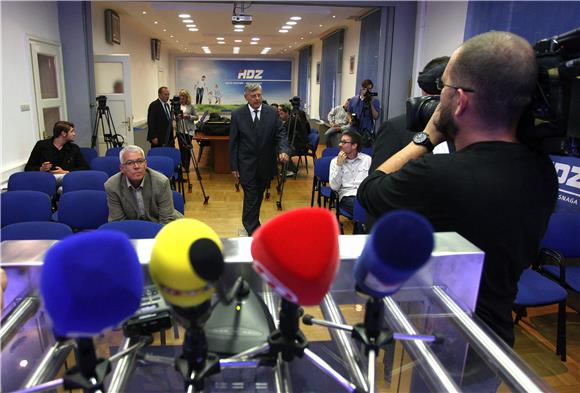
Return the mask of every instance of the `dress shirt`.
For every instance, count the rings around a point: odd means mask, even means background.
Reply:
[[[260,119],[261,115],[262,105],[257,109],[252,108],[248,103],[248,107],[251,113],[253,123],[254,121],[255,123],[255,116],[258,116],[258,122]],[[256,114],[255,110],[259,111]]]
[[[139,213],[140,219],[145,219],[146,215],[145,209],[142,192],[145,179],[145,176],[142,180],[140,184],[136,187],[135,187],[130,183],[129,179],[125,177],[126,182],[128,187],[132,192],[134,196],[138,206]]]
[[[330,186],[333,190],[338,192],[339,200],[346,196],[356,196],[358,188],[362,181],[368,176],[368,172],[371,164],[371,157],[363,153],[358,153],[354,159],[346,159],[342,166],[337,166],[337,156],[331,161],[329,174]]]

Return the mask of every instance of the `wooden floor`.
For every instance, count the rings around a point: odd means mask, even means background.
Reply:
[[[529,309],[529,317],[524,319],[516,328],[516,341],[515,350],[542,378],[558,392],[580,392],[580,316],[573,310],[568,308],[568,329],[567,362],[562,362],[555,354],[556,318],[556,307]],[[243,191],[236,192],[233,176],[214,174],[210,164],[212,158],[210,151],[204,151],[204,155],[199,163],[202,180],[206,193],[210,197],[208,205],[204,205],[200,186],[191,172],[192,192],[186,192],[185,217],[198,219],[208,224],[222,237],[231,237],[238,236],[242,227],[241,220]],[[309,175],[302,164],[297,177],[288,179],[284,188],[282,203],[283,212],[293,208],[310,206],[313,165],[309,158]],[[270,199],[263,201],[260,215],[262,223],[282,212],[277,210],[276,202],[279,196],[273,183]],[[352,233],[352,224],[345,222],[344,229],[347,234]],[[536,320],[541,322],[541,328],[536,325]]]

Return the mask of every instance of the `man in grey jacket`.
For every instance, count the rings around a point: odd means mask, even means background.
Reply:
[[[144,220],[165,224],[182,217],[181,213],[175,210],[173,203],[173,197],[168,178],[162,174],[147,167],[144,151],[139,146],[129,145],[122,149],[119,154],[120,162],[120,172],[110,178],[105,184],[105,190],[107,194],[109,213],[108,221],[137,220]]]

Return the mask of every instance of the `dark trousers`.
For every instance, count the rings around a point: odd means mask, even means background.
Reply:
[[[339,204],[340,208],[341,208],[346,211],[351,215],[351,218],[353,216],[354,208],[355,196],[346,196],[341,199]]]
[[[242,220],[243,225],[249,236],[251,236],[254,231],[259,228],[260,224],[259,217],[261,205],[267,182],[253,179],[249,182],[241,185],[244,191],[244,194]]]
[[[202,104],[203,95],[204,93],[204,89],[202,88],[197,88],[196,91],[196,104]]]

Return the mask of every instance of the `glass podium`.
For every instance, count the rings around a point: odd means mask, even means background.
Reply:
[[[524,391],[552,391],[550,387],[528,367],[525,363],[473,314],[478,291],[484,253],[456,233],[435,233],[435,250],[429,262],[419,271],[393,296],[382,299],[386,324],[393,332],[437,336],[436,342],[395,340],[384,346],[377,356],[375,381],[376,391],[383,392]],[[43,255],[54,241],[6,241],[1,244],[1,264],[9,276],[9,288],[5,295],[1,331],[1,392],[12,392],[61,378],[66,368],[74,366],[75,359],[72,342],[56,342],[52,333],[49,317],[43,309],[37,288]],[[112,392],[184,392],[183,378],[174,368],[173,359],[181,353],[184,330],[174,323],[172,328],[155,334],[153,343],[116,361],[105,381],[106,390]],[[250,367],[226,366],[218,373],[205,379],[205,392],[337,392],[349,391],[303,357],[289,362],[277,361],[274,366]],[[366,235],[340,236],[340,267],[330,292],[318,307],[305,307],[305,313],[340,324],[355,324],[364,320],[366,298],[354,291],[353,265],[367,239]],[[361,346],[347,331],[300,324],[308,340],[311,355],[322,359],[360,391],[369,390],[366,356]],[[226,268],[225,283],[233,283],[240,275],[260,295],[276,321],[280,300],[251,268],[250,238],[224,238]],[[98,357],[109,357],[133,345],[134,341],[124,337],[121,329],[116,329],[94,338]],[[155,240],[133,240],[146,275],[150,253]],[[62,386],[52,391],[63,391]]]

